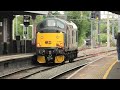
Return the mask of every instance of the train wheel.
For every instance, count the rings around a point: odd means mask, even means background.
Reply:
[[[69,59],[69,63],[72,63],[74,61],[71,59]]]
[[[34,55],[32,58],[32,64],[36,65],[40,64],[37,62],[37,55]]]
[[[65,64],[65,62],[64,60],[61,64],[61,65]]]

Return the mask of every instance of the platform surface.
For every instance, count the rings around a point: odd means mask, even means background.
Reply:
[[[17,59],[30,57],[34,55],[34,53],[25,53],[27,54],[23,53],[25,54],[21,54],[11,55],[6,55],[0,56],[0,62],[6,61],[9,60],[13,60]]]
[[[110,71],[109,72],[108,77],[107,75],[106,79],[120,79],[120,62],[115,61],[117,62],[113,63],[113,65]]]
[[[114,76],[112,75],[114,73],[117,73],[116,74],[116,75],[120,77],[120,62],[119,64],[115,62],[117,61],[117,55],[109,55],[111,56],[107,56],[106,58],[98,60],[92,63],[91,63],[84,67],[76,71],[70,76],[69,75],[68,79],[108,79],[106,78],[111,76],[108,76],[110,73],[109,73],[111,69],[110,69],[114,63],[116,63],[115,67],[116,68],[118,68],[119,72],[117,71],[112,70],[114,71],[112,72],[111,73],[113,73],[111,75]],[[115,78],[116,77],[115,74],[114,74]]]

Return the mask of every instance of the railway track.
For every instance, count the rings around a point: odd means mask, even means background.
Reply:
[[[29,68],[22,70],[11,73],[0,77],[0,79],[15,79],[13,78],[18,79],[22,79],[33,75],[37,73],[43,72],[43,71],[51,69],[55,67],[59,66],[61,65],[49,66],[37,65],[37,66]],[[92,57],[94,55],[86,55],[88,56],[83,57],[85,56],[79,57],[77,59],[76,58],[74,62],[78,61],[79,60],[84,60],[84,59]],[[65,64],[69,63],[67,60]]]
[[[72,69],[62,73],[58,75],[56,75],[48,79],[70,79],[68,77],[73,73],[79,69],[82,69],[88,65],[94,62],[95,62],[100,59],[106,58],[106,56],[104,56],[102,57],[97,59],[91,62],[83,64],[83,65],[76,67],[75,67]],[[114,52],[107,55],[108,56],[115,55],[117,53]]]
[[[43,73],[38,73],[38,74],[25,78],[26,79],[53,79],[63,74],[73,70],[80,67],[84,66],[90,63],[91,63],[91,61],[89,62],[86,60],[81,60],[83,61],[79,61],[72,63],[68,63],[68,64],[53,68],[47,71],[41,72]],[[102,58],[100,54],[98,57],[98,58],[95,59],[94,62],[103,58],[107,56],[105,55],[102,56]],[[109,55],[113,54],[113,53],[109,53],[111,54],[107,54]],[[113,52],[115,53],[117,52]]]
[[[60,65],[46,66],[39,65],[34,67],[22,70],[16,72],[6,75],[0,77],[0,79],[28,79],[33,76],[37,74],[41,74],[45,72],[47,72],[53,69],[53,70],[57,68],[58,67],[62,67],[66,65],[67,67],[68,65],[69,64],[76,64],[74,63],[81,61],[79,60],[84,61],[79,65],[75,65],[76,67],[70,69],[64,72],[59,73],[55,75],[54,75],[48,79],[52,79],[56,78],[56,77],[61,75],[62,74],[73,70],[86,65],[87,63],[88,65],[88,62],[84,60],[86,59],[90,58],[89,59],[93,57],[98,56],[98,55],[106,53],[107,52],[101,53],[97,54],[99,53],[95,54],[85,55],[86,56],[79,57],[76,59],[75,59],[73,63],[69,63],[67,60],[66,63],[64,65]]]

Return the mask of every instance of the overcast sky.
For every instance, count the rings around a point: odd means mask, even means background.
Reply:
[[[61,13],[59,14],[64,14],[64,11],[57,11]]]
[[[111,15],[108,17],[111,18],[112,18],[113,13],[106,11],[101,11],[101,18],[107,18],[107,14]],[[114,18],[118,18],[118,15],[116,14],[114,14]],[[57,11],[61,13],[59,14],[64,14],[64,11]]]

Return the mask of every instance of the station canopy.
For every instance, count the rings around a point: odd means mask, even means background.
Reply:
[[[48,13],[48,11],[0,11],[0,14],[3,15],[9,14],[10,15],[30,15],[34,14],[39,15],[47,15]]]
[[[108,11],[119,15],[120,15],[120,11]]]

